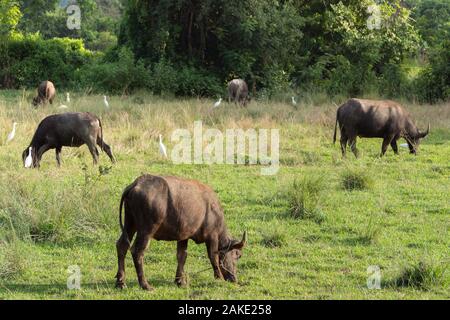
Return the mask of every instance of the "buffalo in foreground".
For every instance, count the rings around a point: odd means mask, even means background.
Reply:
[[[63,147],[79,147],[85,144],[88,146],[94,160],[94,164],[98,163],[99,152],[95,144],[100,146],[101,149],[107,153],[112,162],[115,162],[110,146],[104,142],[102,126],[100,119],[91,113],[64,113],[49,116],[42,120],[35,133],[29,146],[23,152],[22,157],[25,165],[25,160],[31,151],[32,159],[32,167],[39,167],[42,156],[45,152],[51,149],[56,149],[56,158],[58,166],[61,166],[60,154]]]
[[[37,95],[33,100],[33,104],[35,107],[41,104],[45,104],[49,101],[51,105],[52,104],[56,94],[56,90],[54,84],[50,81],[42,81],[37,90]]]
[[[245,107],[250,100],[248,86],[246,82],[244,80],[240,79],[234,79],[228,83],[228,96],[229,94],[228,101],[230,104],[232,100],[235,104],[239,104]]]
[[[347,144],[348,143],[356,157],[358,157],[358,151],[356,147],[356,141],[357,137],[372,138],[383,138],[381,156],[385,155],[389,144],[397,155],[398,149],[397,142],[400,138],[404,138],[407,142],[411,154],[416,154],[421,140],[429,134],[430,130],[430,124],[426,132],[422,132],[417,128],[408,112],[398,103],[391,101],[382,101],[355,99],[351,99],[337,109],[337,114],[334,135],[334,144],[336,141],[337,129],[338,123],[340,128],[341,136],[340,142],[343,156],[345,157]]]
[[[144,253],[151,239],[167,241],[177,241],[177,255],[178,265],[175,281],[178,286],[186,285],[187,281],[184,271],[184,266],[187,256],[187,248],[189,238],[198,244],[206,243],[207,251],[214,273],[214,278],[237,282],[236,265],[246,241],[246,232],[241,241],[235,240],[231,237],[225,224],[223,210],[215,193],[210,187],[193,180],[187,180],[175,177],[163,177],[148,175],[143,175],[124,190],[120,204],[120,223],[122,234],[117,242],[118,268],[116,287],[121,288],[125,287],[125,257],[135,233],[136,237],[131,252],[141,288],[148,290],[153,290],[145,278],[143,269]],[[124,225],[122,221],[122,212],[125,206]]]

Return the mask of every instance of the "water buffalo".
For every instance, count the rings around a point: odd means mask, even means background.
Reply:
[[[199,182],[175,177],[163,177],[148,175],[142,175],[124,190],[121,200],[119,218],[122,234],[117,242],[118,268],[116,287],[122,289],[125,285],[125,257],[136,232],[136,237],[131,251],[140,286],[146,290],[153,290],[144,277],[143,266],[144,252],[148,245],[150,239],[169,241],[177,241],[177,253],[178,267],[176,273],[175,283],[179,286],[186,285],[186,277],[184,271],[184,266],[187,256],[187,248],[189,238],[198,244],[206,243],[208,255],[216,278],[237,282],[236,265],[246,241],[246,232],[241,241],[235,240],[231,237],[225,224],[223,210],[215,193],[211,188]],[[122,211],[125,206],[124,225],[122,221]]]
[[[334,135],[334,144],[336,141],[337,129],[338,123],[340,128],[341,136],[340,142],[343,156],[345,157],[346,153],[347,141],[356,157],[358,157],[358,151],[356,147],[356,141],[357,137],[374,138],[383,138],[381,157],[385,154],[389,144],[397,155],[398,153],[397,139],[404,138],[407,142],[411,153],[416,154],[420,143],[420,139],[424,138],[430,133],[430,124],[426,132],[419,131],[406,110],[399,103],[384,100],[382,101],[355,99],[351,99],[337,109],[337,114]]]
[[[229,93],[228,101],[230,104],[232,100],[235,104],[239,104],[245,107],[250,100],[250,98],[248,94],[249,93],[247,84],[244,80],[240,79],[234,79],[228,83],[228,95]]]
[[[106,152],[113,163],[115,162],[110,146],[103,141],[103,134],[102,125],[100,119],[91,113],[63,113],[49,116],[42,120],[35,133],[30,144],[23,152],[22,157],[24,162],[29,153],[30,147],[32,147],[32,168],[39,167],[42,156],[45,152],[51,149],[56,149],[56,158],[58,166],[60,166],[60,154],[63,147],[79,147],[86,143],[94,159],[94,164],[97,164],[99,155],[96,143]]]
[[[33,106],[37,106],[42,103],[46,105],[47,101],[51,104],[52,104],[56,94],[56,90],[54,84],[50,81],[42,81],[37,90],[37,95],[33,100]]]

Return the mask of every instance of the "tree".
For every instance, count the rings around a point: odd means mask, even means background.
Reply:
[[[0,0],[0,37],[9,37],[16,29],[16,27],[20,19],[21,15],[20,9],[17,2],[14,0]],[[6,39],[1,39],[4,40]]]
[[[230,0],[145,0],[141,1],[129,1],[126,7],[124,18],[119,36],[119,44],[131,46],[137,59],[144,59],[150,64],[155,64],[163,59],[173,63],[196,66],[218,75],[225,81],[234,77],[241,77],[252,81],[252,85],[259,85],[269,87],[274,86],[273,79],[288,78],[293,66],[294,54],[299,46],[301,19],[290,1],[266,0],[250,0],[246,1]]]

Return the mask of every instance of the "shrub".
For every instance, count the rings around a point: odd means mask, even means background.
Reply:
[[[349,191],[358,190],[363,190],[368,189],[372,186],[372,181],[369,176],[365,171],[357,169],[347,169],[342,175],[342,185],[344,189]]]
[[[56,38],[48,40],[44,40],[38,35],[20,35],[8,40],[4,45],[4,50],[0,50],[0,86],[7,88],[31,87],[34,88],[43,80],[50,80],[54,82],[57,87],[70,87],[76,80],[76,71],[93,59],[94,55],[93,53],[85,49],[81,40],[65,38]]]
[[[295,180],[290,186],[287,192],[287,196],[289,205],[289,216],[296,219],[310,219],[318,223],[322,223],[325,219],[324,213],[320,210],[319,205],[321,194],[324,188],[323,178],[320,176],[312,176],[310,177],[306,177],[300,180]]]
[[[80,85],[86,87],[90,87],[95,91],[107,92],[119,94],[127,93],[136,89],[146,87],[150,80],[150,75],[148,71],[145,67],[142,61],[135,62],[133,53],[127,47],[123,47],[119,49],[118,48],[116,60],[113,62],[107,61],[111,58],[108,54],[102,59],[97,59],[97,61],[84,66],[80,73]]]
[[[430,58],[430,65],[421,72],[415,83],[416,92],[420,101],[424,102],[435,103],[442,100],[445,101],[450,99],[450,64],[447,62],[450,61],[450,40],[445,40],[442,45],[433,51]]]
[[[282,247],[287,244],[286,243],[286,239],[285,234],[277,230],[273,230],[263,235],[263,239],[262,239],[261,243],[263,246],[271,248]]]
[[[411,287],[417,289],[424,290],[428,290],[434,286],[446,286],[445,274],[446,268],[441,265],[434,265],[421,261],[416,265],[412,265],[405,268],[396,279],[393,280],[393,284],[398,287]]]

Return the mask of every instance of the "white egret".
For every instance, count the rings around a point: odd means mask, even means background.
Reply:
[[[61,105],[57,108],[60,109],[68,109],[68,106],[64,105]]]
[[[32,146],[31,148],[30,146],[29,151],[27,158],[25,160],[25,168],[31,168],[32,166],[32,160],[33,162],[32,155]]]
[[[8,134],[7,139],[7,143],[8,143],[14,139],[16,132],[16,127],[17,123],[15,121],[13,124],[13,128],[11,132]]]
[[[293,106],[297,106],[297,102],[294,96],[292,98],[292,104]]]
[[[103,96],[104,100],[104,104],[106,108],[109,108],[109,103],[106,96]]]
[[[168,158],[167,153],[167,151],[165,145],[163,143],[162,139],[162,135],[159,135],[159,150],[160,154],[166,158]]]
[[[222,101],[222,98],[221,98],[214,104],[214,108],[216,108],[220,106]]]
[[[69,105],[70,103],[70,94],[68,91],[66,94],[66,101]]]
[[[409,148],[409,146],[406,142],[405,144],[401,144],[400,147],[407,148]]]

